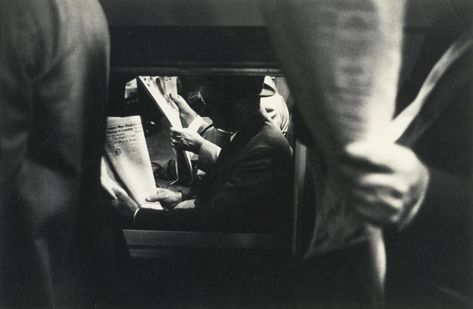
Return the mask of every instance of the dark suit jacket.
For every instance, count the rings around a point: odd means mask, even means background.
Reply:
[[[258,113],[240,130],[232,142],[223,147],[214,169],[208,172],[196,189],[197,193],[196,209],[187,210],[159,211],[143,209],[138,212],[134,222],[136,227],[158,229],[241,232],[270,232],[281,231],[289,226],[291,214],[290,198],[291,194],[292,156],[291,150],[287,141],[280,131],[263,116]]]
[[[88,296],[80,292],[97,281],[87,276],[95,272],[100,277],[104,264],[99,265],[99,254],[111,255],[108,244],[98,242],[102,235],[114,232],[104,230],[104,214],[99,207],[99,159],[103,151],[104,117],[108,75],[109,39],[106,21],[98,2],[94,0],[44,0],[0,1],[0,235],[0,305],[49,306],[87,301]],[[85,280],[81,286],[79,278]]]
[[[415,129],[422,117],[413,122],[404,136],[400,138],[400,143],[410,146],[423,162],[428,166],[431,178],[425,200],[413,221],[401,232],[386,233],[388,272],[387,291],[393,304],[403,304],[449,306],[469,302],[473,305],[473,194],[473,152],[473,51],[472,48],[450,67],[428,99],[420,115],[430,113],[429,108],[440,102],[447,103],[441,115],[421,137],[414,141],[409,137]]]

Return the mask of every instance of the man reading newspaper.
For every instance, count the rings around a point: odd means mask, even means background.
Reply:
[[[250,77],[246,76],[220,77],[211,77],[211,90],[206,101],[211,109],[211,116],[215,127],[230,133],[230,141],[224,146],[213,168],[207,172],[201,181],[188,188],[179,187],[157,188],[156,193],[148,197],[147,202],[159,201],[165,210],[143,209],[127,201],[115,202],[115,206],[128,210],[129,215],[134,217],[135,226],[140,228],[232,232],[269,232],[280,231],[289,226],[290,218],[290,199],[292,154],[289,144],[279,129],[274,126],[261,112],[259,104],[259,96],[263,83],[263,77]]]

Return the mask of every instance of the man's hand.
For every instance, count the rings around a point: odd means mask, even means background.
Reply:
[[[171,93],[170,97],[172,100],[177,106],[179,110],[180,118],[182,124],[185,128],[189,126],[192,122],[198,115],[180,95],[176,95]]]
[[[403,225],[413,217],[418,210],[413,208],[427,189],[429,174],[427,169],[410,149],[396,144],[388,144],[382,145],[363,142],[357,142],[348,145],[345,149],[345,154],[341,161],[340,171],[347,189],[349,202],[354,208],[355,212],[368,221],[377,225],[396,224]]]
[[[196,207],[195,204],[195,199],[191,199],[189,200],[185,200],[176,205],[177,206],[173,209],[192,209]]]
[[[151,202],[159,201],[163,207],[167,209],[171,209],[175,207],[178,203],[182,201],[182,194],[181,192],[177,192],[169,189],[161,188],[157,188],[157,189],[156,193],[146,198],[146,201]]]
[[[171,128],[171,143],[174,148],[187,151],[190,151],[198,155],[203,142],[205,141],[204,138],[197,133],[192,131],[188,129],[183,129]]]
[[[133,216],[135,212],[140,207],[127,195],[123,194],[119,192],[116,192],[117,199],[113,199],[111,202],[112,207],[120,214],[125,217],[129,219],[133,218]]]

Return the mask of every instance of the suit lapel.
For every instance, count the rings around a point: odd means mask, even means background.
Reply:
[[[234,161],[237,160],[241,153],[251,140],[261,129],[264,125],[266,120],[262,114],[258,113],[253,117],[240,129],[235,137],[232,141],[222,148],[221,152],[218,158],[214,169],[205,176],[205,182],[208,187],[206,191],[209,192],[209,198],[213,197],[220,189],[226,181],[231,170],[231,167]]]

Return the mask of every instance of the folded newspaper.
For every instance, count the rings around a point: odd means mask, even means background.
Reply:
[[[177,94],[177,76],[139,76],[137,80],[153,100],[158,108],[168,121],[171,126],[175,128],[182,129],[182,124],[180,118],[179,110],[177,106],[170,98],[170,94]],[[174,149],[176,157],[176,169],[177,179],[173,184],[188,185],[192,182],[192,174],[191,153],[186,151]]]
[[[318,16],[335,16],[335,22],[319,22],[317,27],[318,37],[314,42],[319,52],[318,65],[322,72],[319,78],[325,99],[323,103],[325,112],[330,122],[329,126],[334,138],[326,138],[332,149],[327,149],[325,156],[329,168],[325,180],[317,182],[319,192],[324,192],[320,197],[314,232],[307,256],[311,256],[334,249],[345,247],[363,240],[381,241],[382,237],[379,229],[363,222],[355,215],[347,201],[336,171],[337,160],[331,151],[337,152],[346,144],[354,141],[367,140],[377,143],[382,147],[382,143],[393,143],[395,140],[388,140],[384,134],[393,116],[400,64],[400,57],[402,13],[403,1],[393,4],[383,3],[379,1],[369,2],[355,0],[348,3],[341,1],[319,1],[317,9]],[[309,156],[309,160],[315,156]]]
[[[150,160],[140,116],[130,116],[128,117],[108,117],[107,121],[105,147],[105,154],[102,158],[101,165],[101,183],[105,190],[114,198],[120,195],[125,195],[129,197],[141,207],[148,208],[162,209],[160,202],[147,202],[145,199],[156,191],[156,187]]]
[[[344,195],[344,191],[337,176],[337,160],[345,145],[354,141],[367,140],[381,144],[394,142],[381,135],[392,120],[400,66],[402,30],[404,1],[364,0],[283,0],[274,2],[262,1],[263,12],[294,96],[302,119],[308,126],[310,133],[321,151],[317,153],[310,148],[307,157],[315,179],[315,189],[317,193],[315,226],[306,257],[345,247],[364,240],[382,245],[381,231],[361,221],[353,212]]]

